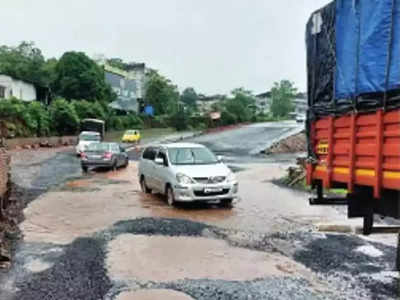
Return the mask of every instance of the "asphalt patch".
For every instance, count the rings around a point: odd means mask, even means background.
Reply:
[[[67,247],[63,255],[59,257],[52,267],[42,272],[33,274],[27,279],[22,282],[17,283],[18,290],[16,294],[16,299],[21,300],[27,300],[38,299],[45,300],[49,299],[66,300],[77,299],[94,300],[103,299],[111,287],[111,283],[107,276],[104,267],[104,248],[102,242],[91,238],[82,238],[77,240]]]
[[[302,237],[302,248],[294,253],[294,259],[314,271],[331,279],[337,279],[348,287],[355,286],[360,287],[364,287],[374,299],[396,299],[400,296],[398,288],[398,279],[394,279],[389,282],[374,279],[373,275],[383,272],[394,271],[396,255],[396,248],[373,242],[368,242],[356,236],[351,235],[327,234],[325,238],[312,239],[308,244]],[[356,250],[360,247],[366,245],[371,246],[382,252],[382,256],[373,257]],[[293,235],[292,238],[297,239]]]

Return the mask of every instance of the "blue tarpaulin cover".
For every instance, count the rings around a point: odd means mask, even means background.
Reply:
[[[339,104],[341,100],[352,98],[363,94],[389,91],[400,88],[400,0],[336,0],[336,55],[335,90],[335,98]]]

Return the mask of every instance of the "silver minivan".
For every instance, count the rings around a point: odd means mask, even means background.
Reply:
[[[218,202],[223,205],[229,205],[238,196],[238,183],[235,175],[228,167],[207,148],[203,145],[188,143],[175,143],[163,145],[150,146],[145,149],[141,158],[139,165],[138,175],[143,192],[150,193],[154,191],[158,192],[167,196],[168,203],[171,207],[177,202]]]

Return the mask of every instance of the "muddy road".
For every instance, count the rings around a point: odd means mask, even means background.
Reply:
[[[186,205],[171,209],[161,195],[146,195],[140,192],[137,176],[137,162],[132,160],[128,168],[113,172],[100,171],[81,175],[79,162],[68,148],[58,152],[33,153],[28,151],[16,153],[13,158],[13,179],[24,188],[37,190],[37,196],[25,209],[25,219],[20,225],[24,239],[17,244],[12,269],[0,275],[0,299],[184,299],[399,299],[399,275],[394,270],[396,237],[378,235],[365,238],[356,234],[328,233],[317,230],[321,226],[344,226],[355,228],[361,224],[360,220],[348,221],[342,212],[332,207],[308,207],[308,194],[282,188],[273,184],[272,180],[283,176],[286,165],[293,157],[282,157],[283,163],[258,157],[253,151],[274,142],[278,136],[297,129],[294,123],[277,123],[245,127],[230,131],[197,137],[193,141],[206,144],[217,153],[225,155],[229,165],[236,167],[240,188],[240,197],[232,207],[224,208],[213,205]]]

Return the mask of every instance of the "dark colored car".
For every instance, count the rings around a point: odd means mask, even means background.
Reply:
[[[129,159],[127,154],[124,148],[120,147],[120,145],[116,143],[93,143],[87,146],[85,152],[81,156],[81,164],[83,172],[87,172],[89,167],[109,168],[115,170],[119,167],[127,167],[129,163]]]

